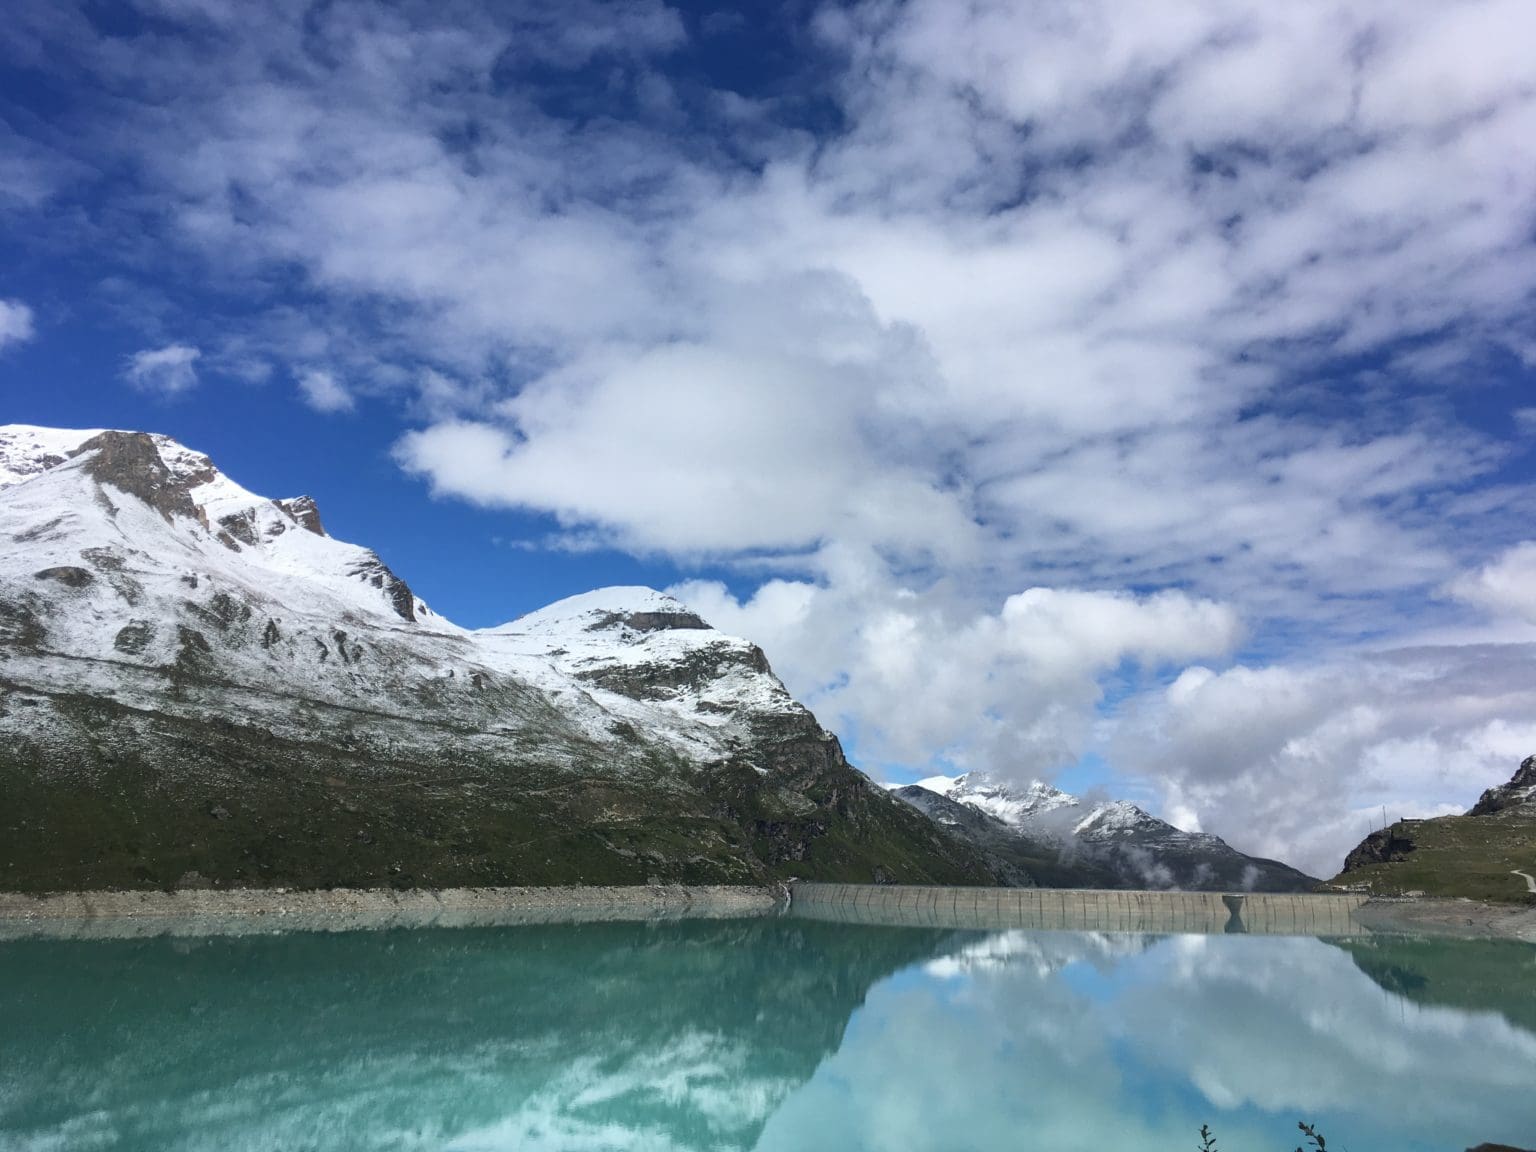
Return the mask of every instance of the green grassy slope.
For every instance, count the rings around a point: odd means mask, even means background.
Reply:
[[[1345,870],[1332,880],[1333,885],[1360,886],[1374,895],[1458,897],[1501,903],[1536,903],[1524,880],[1511,872],[1517,869],[1536,875],[1536,819],[1505,813],[1495,816],[1453,816],[1417,821],[1401,821],[1369,838],[1347,861]]]
[[[570,763],[570,747],[551,745],[549,761],[530,754],[497,756],[446,741],[437,756],[382,759],[327,738],[306,742],[276,737],[267,728],[228,720],[213,723],[127,708],[105,697],[52,696],[37,735],[0,746],[0,890],[28,892],[114,888],[172,888],[192,881],[224,886],[342,887],[690,883],[765,883],[792,876],[832,881],[966,884],[996,882],[981,854],[944,836],[932,824],[867,784],[828,742],[789,732],[762,752],[779,766],[771,777],[744,765],[700,766],[651,750],[619,767]],[[65,723],[72,739],[52,738]]]

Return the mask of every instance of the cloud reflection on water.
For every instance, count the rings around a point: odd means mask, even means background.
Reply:
[[[1536,1129],[1536,1033],[1519,988],[1530,985],[1536,950],[1524,945],[1008,932],[987,935],[787,920],[714,923],[555,925],[492,930],[324,934],[197,941],[27,941],[0,947],[0,1149],[434,1149],[446,1152],[595,1149],[641,1152],[758,1148],[766,1152],[1180,1149],[1209,1121],[1233,1151],[1292,1148],[1296,1118],[1318,1119],[1336,1147],[1459,1150],[1486,1139],[1518,1143]]]

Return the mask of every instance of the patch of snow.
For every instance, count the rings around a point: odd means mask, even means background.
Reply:
[[[85,442],[100,434],[102,430],[70,430],[19,424],[0,425],[0,490],[21,483],[64,461]]]

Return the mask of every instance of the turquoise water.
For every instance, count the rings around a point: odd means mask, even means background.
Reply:
[[[1317,1122],[1333,1148],[1358,1152],[1463,1149],[1487,1140],[1536,1148],[1536,948],[1513,943],[970,932],[830,924],[786,918],[124,941],[24,941],[0,944],[0,1148],[179,1150],[488,1149],[1060,1150],[1188,1152],[1201,1122],[1217,1131],[1221,1152],[1294,1149],[1297,1118]]]

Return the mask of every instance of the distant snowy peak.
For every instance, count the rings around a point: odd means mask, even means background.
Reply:
[[[1243,855],[1212,834],[1183,831],[1125,800],[1088,803],[1038,780],[1020,785],[976,773],[955,777],[937,776],[895,790],[895,795],[951,829],[1004,856],[1017,849],[1012,858],[1033,878],[1044,886],[1091,886],[1284,891],[1306,891],[1315,881],[1279,862]]]
[[[1073,831],[1094,826],[1101,821],[1118,825],[1123,824],[1131,811],[1147,819],[1153,819],[1134,806],[1122,801],[1087,809],[1079,798],[1038,780],[1017,784],[974,772],[955,777],[935,776],[916,782],[918,786],[960,803],[968,804],[1017,828],[1034,827],[1043,823]]]

